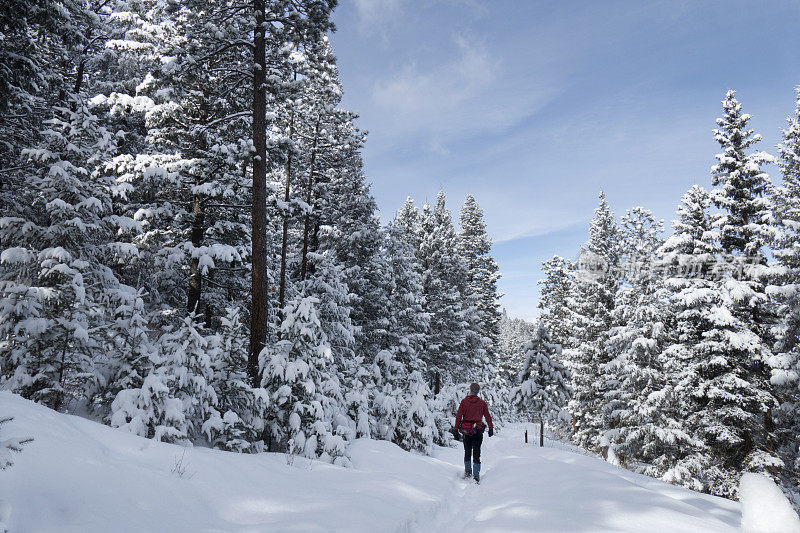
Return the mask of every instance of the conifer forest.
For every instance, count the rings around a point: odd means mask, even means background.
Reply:
[[[667,224],[642,205],[614,214],[602,189],[583,244],[575,241],[573,256],[554,255],[540,266],[538,316],[524,319],[506,313],[498,284],[501,273],[479,194],[453,199],[444,186],[431,201],[412,199],[379,212],[362,156],[367,137],[356,113],[342,106],[343,88],[331,39],[336,0],[2,0],[0,14],[0,389],[58,412],[73,414],[153,441],[246,454],[278,453],[351,469],[356,466],[350,446],[360,439],[387,441],[416,454],[433,455],[439,447],[454,447],[453,418],[471,382],[477,382],[497,424],[537,423],[531,447],[546,437],[625,469],[699,492],[738,501],[742,474],[756,472],[773,480],[796,509],[800,504],[800,95],[787,101],[779,146],[767,146],[751,127],[746,98],[723,86],[713,136],[719,151],[707,154],[713,168],[699,168]],[[16,434],[1,425],[9,420],[0,401],[0,466],[5,470],[35,447],[38,435]]]

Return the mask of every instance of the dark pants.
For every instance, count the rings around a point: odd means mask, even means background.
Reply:
[[[480,463],[480,456],[483,433],[479,431],[472,435],[464,435],[463,438],[465,452],[464,459],[465,462],[469,462]]]

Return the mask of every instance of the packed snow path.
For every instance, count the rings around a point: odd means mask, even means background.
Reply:
[[[538,434],[528,444],[524,444],[524,425],[515,425],[490,438],[484,436],[482,456],[483,465],[480,485],[460,481],[452,497],[456,501],[448,513],[440,514],[432,531],[554,531],[697,532],[737,531],[740,519],[739,507],[736,503],[686,490],[612,466],[600,460],[556,447],[559,443],[546,442],[546,448],[538,448]],[[462,450],[438,449],[437,457],[463,471],[463,454]]]
[[[32,435],[36,440],[17,456],[12,469],[0,472],[0,499],[11,503],[10,532],[229,532],[337,531],[358,532],[418,532],[509,531],[588,532],[611,531],[638,532],[718,532],[738,530],[740,511],[737,503],[677,488],[568,450],[523,443],[524,425],[506,427],[492,438],[484,437],[482,484],[462,480],[463,451],[438,447],[433,458],[405,452],[388,442],[358,440],[351,447],[354,468],[346,469],[281,454],[242,455],[200,448],[187,448],[150,441],[78,417],[59,414],[6,392],[0,392],[0,415],[16,417],[4,427],[4,438]]]

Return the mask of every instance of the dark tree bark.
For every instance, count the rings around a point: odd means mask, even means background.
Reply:
[[[260,379],[258,357],[266,342],[267,314],[266,243],[267,220],[266,211],[267,190],[266,183],[266,109],[267,105],[266,84],[266,45],[265,0],[254,0],[256,23],[254,30],[254,85],[253,108],[253,141],[255,152],[253,163],[252,213],[251,296],[252,301],[250,333],[250,351],[248,355],[247,373],[253,387],[260,387]]]
[[[79,93],[82,87],[84,77],[85,65],[86,60],[85,55],[82,55],[79,62],[77,71],[76,75],[76,79],[74,87],[74,93],[77,94]]]
[[[191,257],[190,262],[190,273],[187,303],[188,313],[199,313],[203,287],[203,276],[199,263],[199,257]],[[205,234],[205,222],[206,210],[203,197],[198,194],[192,194],[192,211],[193,217],[191,231],[191,241],[194,248],[198,248],[202,245]],[[208,107],[206,103],[208,96],[204,94],[205,97],[199,108],[199,122],[205,126],[208,121]],[[201,151],[206,151],[208,147],[205,137],[201,135],[192,143]],[[195,178],[194,182],[197,187],[203,183],[204,178],[199,173]],[[206,318],[205,323],[210,326],[210,310],[207,305],[205,310]]]
[[[199,257],[192,257],[190,260],[190,273],[187,308],[190,313],[198,311],[198,306],[202,292],[202,274],[199,265]],[[191,234],[191,239],[192,245],[196,248],[201,246],[204,234],[205,212],[200,195],[193,195],[193,218]]]
[[[291,176],[292,170],[292,148],[291,143],[294,131],[294,108],[293,106],[290,113],[289,136],[289,140],[290,144],[287,156],[286,171],[285,190],[284,199],[286,211],[283,218],[283,224],[281,254],[280,278],[279,293],[279,310],[282,320],[284,313],[286,290],[286,278],[288,247],[289,214],[288,207],[290,199]],[[278,331],[278,337],[280,340],[280,328]]]
[[[306,202],[310,208],[312,200],[312,193],[314,182],[315,166],[317,151],[317,147],[320,124],[320,119],[318,118],[316,123],[311,155]],[[311,213],[307,212],[305,216],[302,253],[301,280],[305,280],[308,272],[307,267],[307,257],[310,233],[310,219]]]

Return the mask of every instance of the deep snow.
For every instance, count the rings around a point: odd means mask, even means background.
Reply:
[[[786,497],[778,486],[770,479],[764,475],[752,473],[746,473],[741,477],[739,494],[742,513],[742,527],[743,533],[800,533],[800,520]]]
[[[460,449],[436,448],[433,458],[405,452],[391,443],[361,439],[350,446],[354,468],[342,468],[281,454],[244,455],[201,448],[188,448],[151,441],[76,416],[62,415],[6,392],[0,392],[0,414],[16,418],[4,427],[4,437],[32,435],[36,440],[15,457],[13,468],[0,472],[0,500],[11,502],[10,532],[92,532],[347,531],[362,532],[401,531],[536,531],[717,532],[738,530],[741,508],[734,502],[682,489],[614,467],[598,459],[555,447],[537,448],[535,444],[523,444],[524,425],[505,427],[492,438],[484,437],[482,482],[479,486],[459,478],[464,463]],[[174,470],[182,456],[182,477]]]

